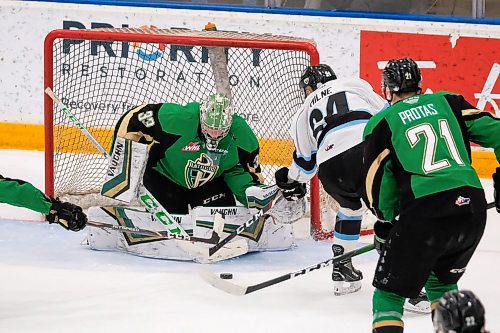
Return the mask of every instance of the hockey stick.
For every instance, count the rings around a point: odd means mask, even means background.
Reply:
[[[141,183],[139,190],[139,200],[154,217],[163,224],[171,225],[170,233],[179,233],[188,239],[190,237],[168,212]],[[97,150],[109,161],[110,157],[108,153],[101,145],[76,117],[72,113],[69,109],[54,93],[50,87],[47,87],[44,92],[55,102],[74,124],[92,143]],[[166,218],[166,223],[162,221]]]
[[[119,225],[111,224],[95,221],[87,221],[87,226],[89,226],[107,230],[111,230],[115,231],[141,235],[145,236],[149,236],[158,237],[168,240],[172,239],[186,241],[192,241],[205,243],[212,244],[216,244],[220,237],[218,233],[215,230],[216,226],[214,221],[214,231],[211,238],[203,238],[195,237],[191,236],[186,238],[185,236],[178,234],[174,234],[167,231],[156,231],[134,227],[130,227]]]
[[[299,276],[304,275],[312,271],[320,269],[353,257],[370,251],[374,249],[373,243],[365,246],[338,256],[290,273],[256,284],[247,286],[238,285],[227,280],[222,279],[212,271],[204,269],[200,271],[200,276],[208,283],[214,287],[227,293],[240,296],[248,294],[271,286]]]
[[[249,227],[258,221],[262,217],[266,214],[269,209],[272,208],[274,202],[278,202],[284,199],[281,190],[277,195],[275,200],[270,202],[256,213],[246,222],[241,225],[227,236],[221,240],[215,245],[209,249],[209,256],[213,256],[220,249],[237,236],[243,232]]]

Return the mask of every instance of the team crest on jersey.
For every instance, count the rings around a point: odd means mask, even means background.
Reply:
[[[185,168],[185,180],[188,188],[195,188],[201,186],[205,184],[214,178],[218,170],[219,166],[214,164],[213,160],[206,154],[202,153],[198,159],[194,160],[189,160]]]
[[[198,152],[200,149],[200,143],[198,142],[189,142],[186,146],[181,149],[181,151],[188,152]]]

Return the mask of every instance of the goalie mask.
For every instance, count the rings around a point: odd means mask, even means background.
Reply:
[[[451,332],[464,333],[477,333],[486,332],[484,329],[485,320],[484,315],[485,311],[483,306],[481,303],[471,291],[464,290],[462,291],[452,291],[445,293],[438,303],[433,314],[433,322],[434,328],[437,333],[447,333]]]
[[[389,61],[385,67],[383,72],[382,87],[385,92],[386,87],[391,91],[396,93],[413,92],[418,92],[422,90],[422,79],[420,71],[415,61],[410,58],[404,58],[402,59],[393,59]]]
[[[200,108],[200,120],[201,128],[206,144],[208,150],[213,151],[217,149],[218,144],[228,133],[230,129],[232,121],[232,110],[229,98],[222,94],[218,93],[209,96],[206,100],[201,103]]]
[[[316,66],[308,66],[302,75],[299,84],[300,87],[305,91],[307,96],[306,88],[309,86],[313,91],[319,88],[323,84],[329,81],[337,79],[337,78],[333,70],[327,64],[321,64]]]

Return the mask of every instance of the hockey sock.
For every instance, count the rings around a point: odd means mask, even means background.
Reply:
[[[399,333],[403,332],[403,328],[404,326],[402,318],[403,314],[403,306],[406,299],[394,293],[383,291],[379,289],[375,289],[373,297],[373,333]]]
[[[334,238],[343,240],[348,241],[358,240],[360,236],[360,232],[361,226],[362,216],[349,216],[344,214],[339,211],[337,215],[334,230]]]
[[[427,296],[433,307],[436,302],[438,302],[441,297],[448,291],[454,290],[458,290],[457,284],[445,284],[441,282],[432,271],[425,285],[425,289],[427,294]]]

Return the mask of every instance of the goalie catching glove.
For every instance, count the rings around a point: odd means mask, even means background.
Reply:
[[[87,217],[83,212],[81,207],[75,205],[68,202],[62,202],[58,199],[50,198],[52,205],[50,211],[48,215],[46,215],[46,219],[50,224],[57,223],[64,227],[65,229],[73,231],[79,231],[85,228],[87,221]]]
[[[306,184],[288,178],[288,174],[289,170],[286,166],[277,170],[275,174],[276,185],[282,190],[284,198],[289,201],[295,201],[304,197],[307,193]]]

